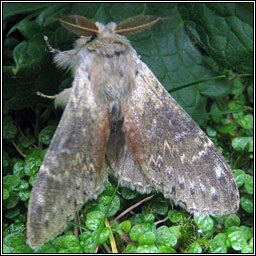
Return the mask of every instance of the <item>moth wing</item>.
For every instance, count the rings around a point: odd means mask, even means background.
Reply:
[[[96,104],[92,91],[84,79],[75,79],[74,81],[71,95],[54,136],[39,172],[30,197],[28,213],[27,230],[28,243],[32,247],[40,246],[50,238],[62,232],[69,221],[74,217],[75,211],[80,209],[87,200],[96,196],[101,192],[107,179],[106,171],[102,168],[105,156],[105,149],[109,134],[109,124],[108,111]]]
[[[239,193],[230,169],[223,157],[211,141],[199,127],[168,93],[150,70],[143,62],[139,61],[138,66],[138,73],[136,77],[136,86],[129,100],[126,114],[124,120],[124,130],[127,142],[135,156],[137,162],[143,172],[147,178],[156,189],[161,192],[167,197],[172,199],[181,206],[191,213],[219,215],[227,214],[236,211],[239,205]]]
[[[149,193],[153,190],[155,190],[154,186],[150,183],[138,164],[131,149],[125,140],[125,136],[121,128],[116,130],[119,131],[115,134],[110,136],[109,139],[106,152],[106,164],[111,167],[109,171],[116,177],[122,186],[128,187],[134,190],[135,189],[142,193]]]

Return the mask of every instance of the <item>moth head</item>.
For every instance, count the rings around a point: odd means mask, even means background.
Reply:
[[[158,17],[150,15],[140,15],[129,18],[117,25],[116,23],[112,22],[108,23],[106,26],[98,22],[94,23],[88,19],[84,17],[77,15],[70,15],[65,17],[62,19],[58,18],[54,19],[57,20],[67,29],[73,33],[80,36],[96,36],[101,35],[107,36],[108,34],[112,34],[127,35],[137,33],[144,30],[149,28],[155,24],[160,20],[169,19],[169,17]]]

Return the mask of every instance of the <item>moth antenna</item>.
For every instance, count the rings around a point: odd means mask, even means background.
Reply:
[[[49,40],[47,36],[45,36],[43,37],[46,45],[50,52],[56,54],[60,53],[60,51],[56,49],[55,49],[50,45]]]
[[[60,22],[62,26],[71,32],[77,35],[82,36],[88,36],[97,35],[99,32],[99,30],[97,26],[90,20],[84,17],[77,15],[70,15],[63,17],[63,19],[58,18],[54,18],[54,20],[56,20]]]
[[[132,17],[131,17],[117,25],[116,29],[116,33],[120,35],[127,35],[137,33],[144,30],[149,28],[158,22],[162,20],[170,19],[172,17],[160,17],[149,15],[140,15]]]

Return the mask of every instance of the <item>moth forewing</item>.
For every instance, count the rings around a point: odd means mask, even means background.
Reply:
[[[146,65],[142,62],[138,60],[138,73],[136,77],[136,86],[129,100],[129,108],[125,117],[124,126],[126,139],[131,148],[138,163],[147,180],[150,180],[156,190],[162,192],[166,197],[171,199],[191,213],[195,213],[205,215],[222,215],[234,212],[239,208],[239,193],[234,179],[231,170],[221,154],[211,141],[193,120],[185,112],[168,93]]]
[[[85,202],[101,193],[107,180],[107,172],[103,169],[105,152],[110,129],[109,118],[109,111],[94,97],[88,78],[83,76],[86,71],[82,64],[78,69],[73,83],[72,92],[70,96],[66,107],[59,124],[38,174],[36,181],[31,193],[28,212],[27,233],[29,245],[34,248],[41,245],[51,238],[62,232],[69,221],[73,218],[76,211],[80,209]]]
[[[74,76],[72,88],[56,96],[57,101],[67,105],[39,172],[29,202],[27,228],[28,242],[31,247],[39,246],[63,231],[65,226],[86,201],[97,196],[103,189],[109,173],[114,174],[123,185],[144,193],[155,191],[161,192],[191,213],[219,215],[236,211],[239,204],[239,193],[230,169],[220,153],[209,139],[168,93],[146,65],[140,59],[125,37],[119,35],[138,32],[151,26],[163,18],[149,16],[133,17],[117,26],[113,23],[106,25],[92,22],[79,16],[74,16],[67,21],[58,19],[68,30],[80,35],[97,35],[90,39],[82,37],[76,41],[75,48],[64,52],[60,52],[49,47],[56,54],[54,59],[58,66],[72,69]]]

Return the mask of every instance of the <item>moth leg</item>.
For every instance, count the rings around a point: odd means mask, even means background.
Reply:
[[[71,88],[64,89],[64,90],[58,94],[52,96],[46,95],[40,92],[37,92],[37,95],[43,98],[51,99],[54,100],[55,109],[59,107],[64,109],[67,104],[71,94],[72,88]]]
[[[44,40],[47,47],[51,53],[55,54],[54,61],[57,65],[58,67],[62,68],[66,68],[70,69],[74,67],[78,62],[79,58],[77,55],[77,50],[75,49],[70,50],[66,51],[61,51],[54,48],[50,45],[49,40],[47,36],[44,36]],[[78,39],[77,41],[79,41]]]
[[[46,45],[50,52],[56,54],[60,53],[60,51],[56,49],[55,49],[50,45],[49,40],[47,36],[44,36],[44,40]]]

